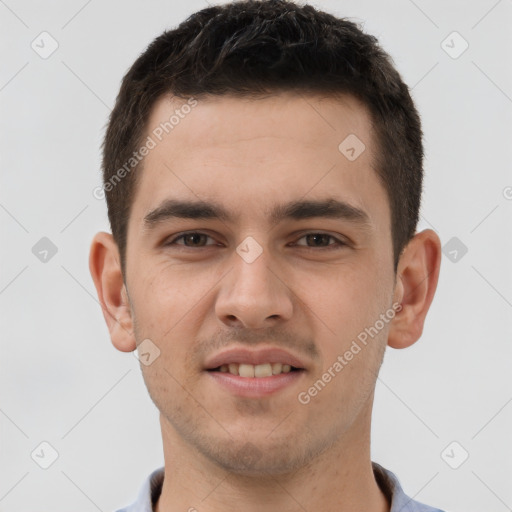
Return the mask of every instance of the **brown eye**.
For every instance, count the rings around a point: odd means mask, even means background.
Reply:
[[[329,248],[327,249],[335,248],[346,245],[345,243],[333,236],[325,233],[308,233],[300,238],[299,240],[306,239],[306,244],[296,243],[300,246],[305,246],[309,248]],[[330,243],[331,239],[335,241],[334,243]]]
[[[203,233],[197,232],[187,232],[180,235],[174,238],[165,244],[165,246],[179,245],[192,248],[197,247],[203,247],[207,245],[214,245],[212,244],[206,244],[206,240],[211,237]],[[178,240],[183,240],[183,243],[177,243]]]
[[[312,243],[313,246],[327,246],[331,244],[329,242],[332,237],[330,235],[320,234],[309,234],[311,235],[306,235],[306,239],[307,241]]]

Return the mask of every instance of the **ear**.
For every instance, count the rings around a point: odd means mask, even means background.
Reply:
[[[136,344],[133,329],[132,317],[128,295],[122,276],[118,247],[110,233],[100,232],[95,235],[90,248],[89,267],[96,289],[105,320],[110,333],[112,343],[119,351],[128,352],[135,350]]]
[[[438,235],[432,229],[426,229],[413,237],[405,248],[400,258],[398,265],[394,297],[394,301],[402,305],[391,323],[388,338],[388,345],[394,348],[405,348],[410,346],[418,340],[422,333],[425,319],[436,290],[439,276],[441,259],[441,244]]]

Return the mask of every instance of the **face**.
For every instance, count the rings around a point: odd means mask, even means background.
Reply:
[[[186,102],[162,98],[153,109],[147,132],[156,143],[145,158],[128,228],[126,285],[137,345],[148,338],[152,354],[159,350],[161,354],[142,370],[148,390],[162,417],[163,428],[196,453],[225,468],[241,472],[285,472],[301,466],[332,447],[367,432],[375,382],[382,358],[393,310],[395,289],[389,202],[372,164],[376,147],[368,112],[351,96],[340,99],[282,94],[270,98],[251,100],[222,97],[201,100],[183,116],[160,142],[153,131],[167,121]],[[254,362],[257,374],[266,375],[287,362],[299,369],[266,377],[236,376],[225,370],[251,375]],[[201,202],[202,208],[182,205],[177,202]]]

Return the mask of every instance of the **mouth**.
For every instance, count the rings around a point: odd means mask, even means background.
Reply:
[[[223,364],[215,368],[207,370],[210,372],[215,372],[226,373],[243,378],[265,378],[293,372],[297,372],[304,371],[304,368],[300,368],[287,364],[278,362],[276,363],[265,363],[256,365],[244,363],[237,363]]]
[[[302,361],[299,357],[286,350],[268,345],[252,349],[240,345],[236,345],[214,355],[205,362],[204,371],[211,380],[214,389],[218,389],[232,396],[247,398],[261,398],[276,394],[286,388],[290,390],[292,386],[298,387],[298,381],[304,378],[308,371],[307,362]]]
[[[278,394],[279,391],[291,390],[293,386],[299,387],[298,383],[307,373],[306,364],[290,352],[274,347],[259,348],[261,350],[249,350],[248,348],[238,346],[217,354],[207,361],[204,369],[206,374],[211,380],[213,389],[218,389],[232,396],[247,398],[258,399]]]
[[[291,368],[287,371],[282,371],[278,373],[266,376],[251,376],[253,369],[244,370],[244,365],[240,365],[242,368],[242,374],[250,376],[244,376],[215,368],[207,371],[206,375],[210,377],[215,389],[219,388],[230,395],[243,398],[260,399],[277,394],[287,388],[291,389],[294,385],[297,389],[302,389],[305,384],[298,385],[298,383],[306,374],[306,370],[297,368]]]

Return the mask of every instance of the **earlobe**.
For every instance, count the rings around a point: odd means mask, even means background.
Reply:
[[[128,297],[122,275],[119,259],[119,251],[111,233],[100,232],[95,235],[91,244],[89,259],[89,267],[95,286],[106,323],[110,333],[112,343],[120,351],[127,352],[135,350],[136,344],[133,329],[132,317]]]
[[[405,348],[415,343],[421,336],[426,316],[434,296],[438,281],[441,258],[441,245],[438,235],[430,228],[415,235],[408,244],[401,256],[397,271],[397,282],[395,286],[395,298],[402,304],[402,308],[396,315],[391,324],[388,336],[388,345],[394,348]]]

